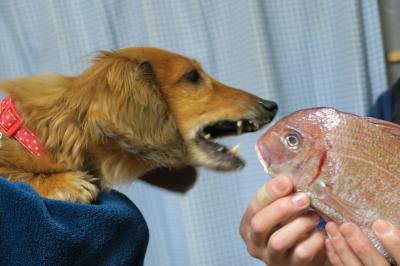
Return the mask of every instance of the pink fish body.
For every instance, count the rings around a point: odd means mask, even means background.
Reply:
[[[374,245],[389,261],[394,262],[375,236],[371,228],[372,223],[378,218],[386,219],[400,229],[400,126],[386,121],[340,112],[331,108],[315,108],[297,111],[280,120],[257,140],[256,149],[261,162],[270,176],[284,175],[292,179],[297,191],[305,192],[310,196],[312,207],[325,218],[340,223],[350,221],[358,224],[363,232],[367,235]]]

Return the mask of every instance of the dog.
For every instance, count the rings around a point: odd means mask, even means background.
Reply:
[[[228,171],[241,169],[245,164],[236,154],[238,148],[228,148],[213,140],[218,137],[256,131],[271,121],[277,112],[277,104],[260,98],[246,92],[226,86],[209,76],[196,61],[172,52],[152,47],[133,47],[110,52],[101,52],[94,59],[92,65],[78,76],[68,76],[49,74],[0,81],[0,90],[8,95],[7,102],[3,101],[1,110],[2,124],[0,147],[0,175],[11,181],[21,181],[29,183],[41,196],[52,199],[84,203],[90,203],[95,199],[99,190],[109,188],[118,183],[130,182],[143,177],[157,169],[181,169],[185,167],[205,167],[213,170]],[[29,144],[35,143],[35,151]]]

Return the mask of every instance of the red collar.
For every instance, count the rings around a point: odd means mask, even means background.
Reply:
[[[33,155],[39,157],[45,156],[43,145],[40,140],[27,126],[23,126],[23,120],[15,108],[12,101],[11,96],[7,96],[7,97],[3,99],[0,105],[0,127],[4,133],[8,137],[13,137],[21,143],[21,145]]]

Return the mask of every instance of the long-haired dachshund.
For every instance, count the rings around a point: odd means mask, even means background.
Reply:
[[[277,105],[240,90],[232,88],[218,82],[208,75],[196,61],[171,52],[155,48],[127,48],[112,52],[102,52],[94,61],[92,66],[78,76],[40,75],[0,82],[0,89],[9,96],[1,103],[0,118],[0,175],[12,181],[23,181],[29,183],[42,196],[54,199],[87,203],[95,199],[98,190],[110,187],[114,184],[133,180],[144,176],[152,170],[161,167],[176,169],[186,166],[203,166],[210,169],[228,171],[242,168],[245,164],[236,154],[237,148],[228,148],[212,140],[217,137],[255,131],[272,120],[277,110]]]

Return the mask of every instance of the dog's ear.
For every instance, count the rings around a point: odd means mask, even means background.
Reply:
[[[108,51],[100,51],[92,60],[93,65],[90,69],[89,73],[86,76],[87,79],[98,79],[98,75],[106,76],[107,81],[109,84],[111,89],[122,89],[120,90],[131,88],[135,82],[142,82],[150,84],[152,83],[156,83],[156,78],[150,62],[145,59],[141,59],[129,58],[118,54],[118,52]]]
[[[114,140],[125,150],[131,153],[137,154],[142,158],[150,160],[161,166],[170,166],[182,161],[185,152],[182,138],[174,119],[170,112],[166,101],[163,96],[156,77],[150,62],[143,60],[138,60],[124,57],[112,54],[107,54],[102,60],[108,60],[108,66],[105,75],[107,85],[106,92],[98,99],[97,114],[96,125],[99,130],[104,137]]]
[[[164,100],[158,87],[158,83],[150,62],[146,60],[139,60],[121,57],[116,59],[111,63],[107,73],[107,80],[110,89],[115,90],[121,93],[128,95],[133,92],[137,94],[139,93],[143,100],[147,100],[151,99],[153,101],[161,100],[164,105]]]

